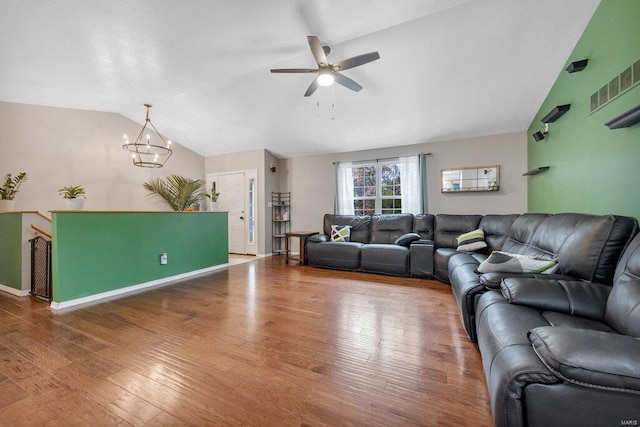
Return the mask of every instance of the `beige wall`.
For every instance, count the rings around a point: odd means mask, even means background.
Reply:
[[[428,205],[429,213],[487,214],[492,213],[517,213],[526,212],[527,188],[527,178],[522,176],[526,169],[526,134],[523,132],[513,133],[373,150],[361,151],[281,160],[279,174],[281,191],[292,191],[292,205],[291,216],[292,228],[299,230],[320,230],[323,214],[334,212],[335,176],[333,161],[356,161],[431,152],[431,156],[427,157]],[[440,170],[444,168],[489,165],[500,164],[501,183],[499,192],[446,194],[440,192]]]
[[[131,162],[130,154],[122,149],[122,134],[137,135],[142,126],[118,114],[110,113],[0,102],[0,174],[27,172],[28,179],[16,197],[16,210],[36,210],[44,212],[51,210],[66,209],[65,201],[59,197],[57,190],[63,186],[82,185],[87,194],[84,210],[168,210],[165,204],[157,204],[154,199],[148,197],[142,183],[153,177],[163,178],[170,174],[177,174],[196,179],[204,179],[204,158],[178,144],[173,145],[173,155],[162,169],[151,169],[134,167]],[[153,123],[162,132],[162,123]],[[141,109],[141,121],[145,112]]]
[[[521,176],[526,170],[526,136],[524,132],[371,150],[281,160],[264,149],[205,158],[175,143],[173,156],[164,168],[158,170],[134,167],[127,152],[121,148],[123,134],[138,135],[141,125],[118,114],[0,102],[0,128],[2,132],[0,144],[0,175],[27,171],[29,179],[16,198],[16,210],[47,210],[65,209],[64,201],[58,197],[57,190],[66,185],[83,185],[87,192],[86,210],[167,210],[148,196],[141,184],[153,177],[164,177],[174,174],[203,179],[210,173],[220,173],[255,169],[258,173],[258,254],[271,253],[271,209],[267,207],[272,191],[292,191],[291,227],[296,230],[319,230],[324,213],[333,212],[335,184],[334,162],[342,160],[354,161],[430,152],[427,162],[428,172],[428,200],[430,213],[491,213],[526,212],[526,177]],[[492,164],[501,165],[501,190],[495,193],[442,194],[439,189],[439,169]],[[277,167],[277,173],[269,172],[271,162]],[[161,123],[155,125],[162,131]]]
[[[210,156],[205,159],[205,175],[212,174],[230,172],[239,172],[249,170],[257,170],[258,187],[257,197],[258,215],[257,221],[258,231],[258,254],[267,254],[271,253],[271,209],[267,208],[267,204],[270,199],[272,191],[279,191],[277,185],[278,182],[277,175],[270,172],[269,167],[272,162],[278,169],[278,160],[273,154],[266,150],[261,149],[251,151],[228,154],[216,156]]]

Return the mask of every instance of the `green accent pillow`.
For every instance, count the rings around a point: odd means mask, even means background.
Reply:
[[[484,239],[484,231],[480,228],[461,235],[457,238],[458,248],[457,246],[457,251],[475,251],[487,247],[487,245]]]
[[[525,255],[515,254],[499,251],[493,251],[488,258],[479,265],[477,269],[479,273],[499,272],[508,273],[543,273],[548,274],[554,271],[557,264],[556,260],[543,259]]]
[[[338,242],[350,242],[350,234],[351,226],[347,225],[331,225],[331,241]]]

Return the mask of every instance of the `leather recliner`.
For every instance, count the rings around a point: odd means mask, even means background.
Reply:
[[[506,278],[501,282],[500,289],[484,293],[479,299],[477,310],[478,345],[481,352],[494,420],[497,426],[577,426],[636,425],[640,420],[640,234],[628,246],[616,268],[612,287],[606,284],[572,280],[529,278]]]
[[[477,269],[483,258],[477,254],[457,252],[450,257],[448,265],[448,274],[462,323],[470,338],[476,341],[475,314],[479,297],[488,289],[499,289],[502,279],[509,277],[536,277],[591,281],[611,285],[616,265],[625,247],[637,232],[637,222],[634,218],[612,215],[596,215],[573,213],[551,214],[524,214],[517,217],[513,223],[507,236],[499,250],[558,261],[558,270],[552,275],[501,273],[478,274]]]

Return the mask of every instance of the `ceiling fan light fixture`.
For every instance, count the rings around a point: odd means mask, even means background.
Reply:
[[[339,72],[357,67],[371,62],[380,59],[380,55],[377,51],[355,56],[335,63],[329,63],[327,56],[331,51],[330,45],[322,45],[317,36],[308,35],[307,39],[318,69],[304,68],[271,69],[271,73],[317,73],[317,75],[311,83],[303,96],[307,97],[311,96],[320,86],[332,86],[334,82],[355,92],[359,92],[363,87],[348,77]]]
[[[317,80],[318,85],[325,87],[330,86],[334,83],[335,79],[333,75],[330,70],[325,70],[327,71],[320,71]]]

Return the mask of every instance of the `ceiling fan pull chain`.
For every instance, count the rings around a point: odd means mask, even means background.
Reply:
[[[319,99],[316,103],[317,109],[317,120],[320,120],[320,104]]]

